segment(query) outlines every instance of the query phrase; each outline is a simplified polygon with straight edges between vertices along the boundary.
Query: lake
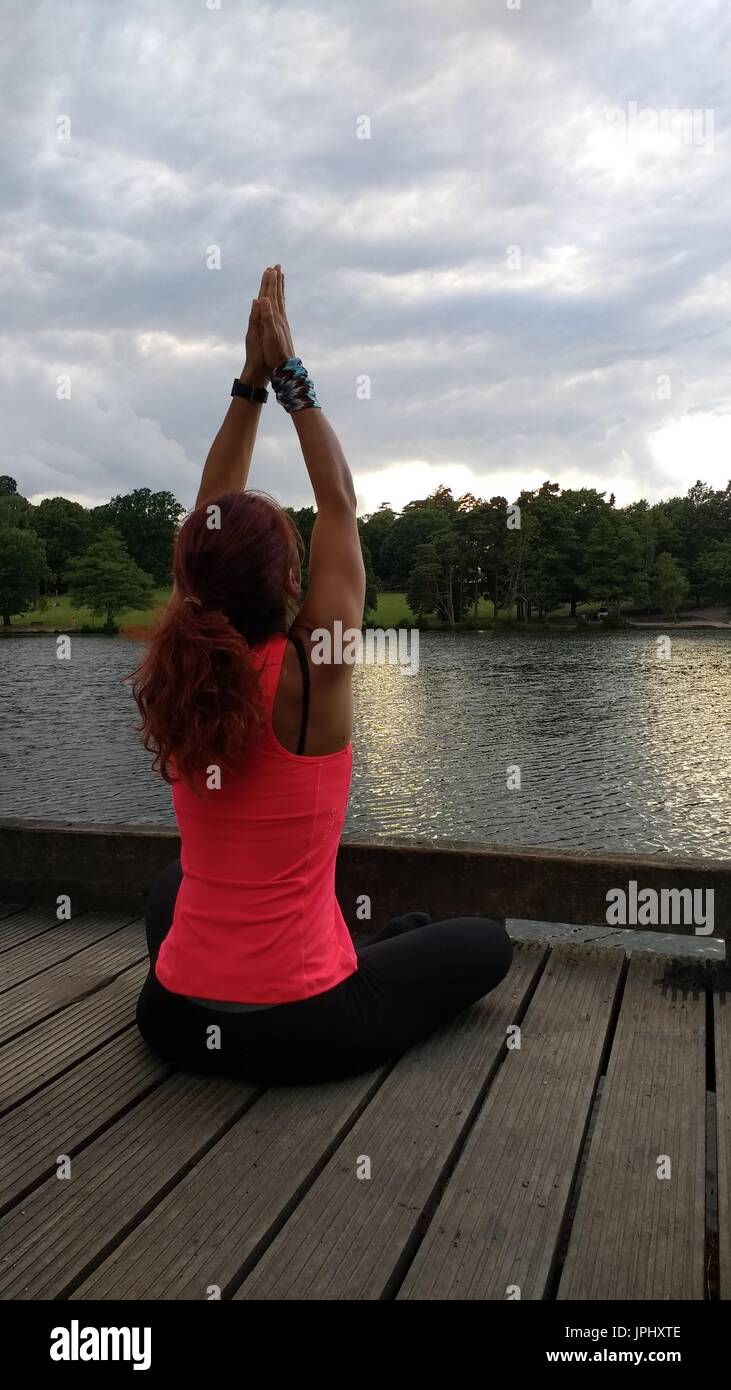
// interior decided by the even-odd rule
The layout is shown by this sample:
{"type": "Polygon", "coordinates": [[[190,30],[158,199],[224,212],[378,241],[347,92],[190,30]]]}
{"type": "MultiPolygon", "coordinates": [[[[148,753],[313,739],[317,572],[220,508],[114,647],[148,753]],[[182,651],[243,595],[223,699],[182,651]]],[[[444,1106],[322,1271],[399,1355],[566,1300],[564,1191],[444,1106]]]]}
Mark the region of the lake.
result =
{"type": "MultiPolygon", "coordinates": [[[[680,631],[674,634],[671,660],[658,659],[655,631],[596,634],[422,634],[418,675],[403,676],[397,667],[357,667],[355,673],[354,776],[346,830],[362,836],[395,835],[614,851],[657,852],[727,857],[731,854],[731,631],[680,631]],[[508,788],[508,767],[520,768],[520,787],[508,788]]],[[[168,788],[149,772],[149,760],[135,734],[136,711],[122,679],[137,661],[138,645],[118,638],[72,635],[70,661],[57,660],[54,636],[14,637],[0,642],[0,708],[2,712],[0,815],[70,820],[172,824],[168,788]]]]}

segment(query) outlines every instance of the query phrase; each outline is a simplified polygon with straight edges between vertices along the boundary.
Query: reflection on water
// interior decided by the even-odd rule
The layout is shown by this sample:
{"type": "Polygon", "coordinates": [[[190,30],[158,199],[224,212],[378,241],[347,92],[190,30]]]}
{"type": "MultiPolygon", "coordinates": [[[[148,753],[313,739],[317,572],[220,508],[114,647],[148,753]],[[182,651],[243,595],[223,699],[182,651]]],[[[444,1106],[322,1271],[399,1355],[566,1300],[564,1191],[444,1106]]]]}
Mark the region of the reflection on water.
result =
{"type": "MultiPolygon", "coordinates": [[[[625,851],[654,851],[729,856],[731,811],[731,632],[677,632],[670,661],[657,659],[654,633],[493,637],[488,634],[421,634],[421,668],[418,676],[402,676],[396,666],[355,668],[354,778],[346,830],[361,835],[390,834],[625,851]],[[521,789],[508,790],[508,767],[520,767],[521,789]]],[[[167,788],[148,772],[149,761],[134,735],[135,711],[121,677],[135,664],[139,648],[120,639],[73,636],[71,661],[58,661],[53,637],[15,638],[0,642],[0,705],[2,709],[2,768],[0,814],[78,820],[172,823],[167,788]]]]}

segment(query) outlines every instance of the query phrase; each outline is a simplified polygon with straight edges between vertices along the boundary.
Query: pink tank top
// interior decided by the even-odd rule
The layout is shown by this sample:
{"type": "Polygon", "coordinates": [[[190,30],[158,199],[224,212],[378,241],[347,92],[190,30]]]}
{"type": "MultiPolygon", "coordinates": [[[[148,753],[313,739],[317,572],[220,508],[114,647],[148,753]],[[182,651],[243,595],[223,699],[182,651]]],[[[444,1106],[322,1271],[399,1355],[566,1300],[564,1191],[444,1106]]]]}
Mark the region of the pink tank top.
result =
{"type": "Polygon", "coordinates": [[[168,991],[196,998],[256,1004],[273,1004],[300,1000],[329,990],[357,969],[355,949],[334,893],[335,861],[347,803],[352,763],[352,745],[326,756],[302,756],[287,751],[274,737],[271,716],[287,639],[279,633],[253,650],[259,669],[265,724],[237,772],[221,772],[221,789],[193,788],[182,781],[173,784],[173,804],[181,840],[182,881],[176,901],[173,924],[161,947],[156,964],[156,977],[168,991]]]}

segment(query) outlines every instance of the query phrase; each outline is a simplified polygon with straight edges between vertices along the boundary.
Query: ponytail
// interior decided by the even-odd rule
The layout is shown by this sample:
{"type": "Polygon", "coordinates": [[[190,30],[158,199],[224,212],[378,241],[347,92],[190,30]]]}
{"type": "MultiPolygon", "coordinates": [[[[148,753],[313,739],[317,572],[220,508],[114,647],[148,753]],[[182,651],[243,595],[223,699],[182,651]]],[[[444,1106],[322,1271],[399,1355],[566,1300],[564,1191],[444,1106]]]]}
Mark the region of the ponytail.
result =
{"type": "Polygon", "coordinates": [[[144,657],[132,677],[132,690],[141,718],[140,730],[145,748],[154,754],[153,766],[168,784],[182,779],[191,782],[213,764],[227,770],[237,766],[262,720],[259,683],[248,643],[220,609],[205,608],[198,599],[188,596],[169,605],[150,641],[144,657]]]}

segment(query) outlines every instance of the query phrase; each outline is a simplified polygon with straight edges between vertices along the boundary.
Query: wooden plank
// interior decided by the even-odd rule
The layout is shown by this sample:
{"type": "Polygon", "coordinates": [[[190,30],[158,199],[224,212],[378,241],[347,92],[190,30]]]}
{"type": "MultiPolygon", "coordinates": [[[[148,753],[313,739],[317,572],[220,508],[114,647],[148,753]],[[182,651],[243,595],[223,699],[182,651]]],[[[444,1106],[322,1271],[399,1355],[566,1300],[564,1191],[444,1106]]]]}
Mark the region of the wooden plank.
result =
{"type": "Polygon", "coordinates": [[[239,1282],[242,1264],[272,1237],[278,1225],[378,1085],[384,1069],[352,1079],[321,1086],[271,1089],[255,1104],[171,1193],[78,1289],[74,1297],[86,1299],[120,1299],[150,1297],[157,1299],[205,1299],[212,1284],[226,1293],[239,1282]]]}
{"type": "Polygon", "coordinates": [[[234,1081],[176,1074],[145,1098],[73,1159],[70,1179],[62,1180],[53,1175],[4,1220],[0,1258],[0,1297],[18,1299],[62,1299],[93,1269],[166,1192],[171,1184],[229,1128],[256,1095],[255,1088],[234,1081]]]}
{"type": "Polygon", "coordinates": [[[505,1300],[508,1288],[517,1286],[523,1299],[542,1299],[546,1294],[598,1077],[624,957],[620,952],[571,947],[555,948],[521,1027],[521,1049],[509,1050],[401,1288],[398,1298],[505,1300]]]}
{"type": "Polygon", "coordinates": [[[406,1255],[438,1188],[442,1173],[468,1126],[505,1049],[508,1027],[521,1016],[548,951],[534,944],[517,950],[515,961],[505,981],[492,994],[401,1059],[268,1250],[234,1296],[238,1299],[382,1299],[396,1270],[406,1255]],[[370,1177],[357,1177],[365,1157],[370,1163],[370,1177]]]}
{"type": "Polygon", "coordinates": [[[0,920],[4,920],[14,914],[21,912],[23,909],[23,905],[19,903],[0,903],[0,920]]]}
{"type": "Polygon", "coordinates": [[[62,962],[43,973],[14,987],[2,996],[0,1011],[0,1044],[28,1029],[72,1002],[98,990],[133,964],[146,958],[146,942],[139,923],[133,923],[79,952],[71,960],[62,962]]]}
{"type": "Polygon", "coordinates": [[[173,1072],[171,1065],[155,1056],[135,1029],[130,1029],[18,1106],[0,1121],[0,1149],[3,1159],[0,1169],[0,1212],[5,1210],[55,1171],[59,1153],[73,1155],[148,1091],[173,1072]]]}
{"type": "Polygon", "coordinates": [[[717,1162],[718,1180],[718,1202],[720,1299],[731,1302],[731,990],[724,988],[715,991],[713,999],[715,1048],[717,1162]]]}
{"type": "Polygon", "coordinates": [[[147,963],[143,962],[123,974],[99,992],[76,1003],[0,1048],[0,1114],[92,1052],[114,1035],[133,1025],[136,1000],[147,972],[147,963]]]}
{"type": "MultiPolygon", "coordinates": [[[[56,922],[52,930],[5,953],[0,958],[0,994],[24,980],[31,979],[59,962],[71,959],[95,941],[103,940],[130,923],[130,914],[104,914],[91,912],[82,914],[65,922],[56,922]]],[[[144,929],[141,919],[137,919],[137,928],[142,945],[146,944],[144,929]]]]}
{"type": "Polygon", "coordinates": [[[0,957],[23,943],[42,936],[58,926],[58,919],[48,910],[30,906],[5,918],[0,926],[0,957]]]}
{"type": "MultiPolygon", "coordinates": [[[[82,1298],[203,1298],[213,1283],[226,1295],[241,1282],[241,1272],[272,1239],[292,1204],[307,1190],[345,1126],[355,1118],[382,1074],[375,1073],[337,1085],[270,1091],[82,1286],[75,1296],[82,1298]]],[[[449,1094],[448,1111],[455,1127],[466,1122],[472,1078],[484,1079],[489,1067],[491,1038],[496,1054],[505,1040],[505,1028],[530,986],[546,952],[535,946],[520,951],[509,980],[491,998],[492,1025],[475,1009],[471,1027],[461,1024],[462,1046],[451,1049],[442,1041],[444,1083],[449,1094]]],[[[432,1095],[437,1078],[424,1046],[419,1048],[395,1070],[403,1069],[400,1083],[394,1086],[392,1071],[363,1111],[370,1137],[376,1127],[379,1137],[385,1114],[407,1129],[423,1103],[432,1110],[428,1120],[420,1120],[424,1140],[431,1153],[420,1160],[428,1182],[434,1179],[434,1112],[441,1112],[432,1095]],[[422,1081],[419,1099],[412,1096],[415,1079],[422,1081]],[[388,1088],[391,1098],[382,1115],[382,1100],[388,1088]]],[[[359,1154],[361,1118],[344,1143],[359,1154]]],[[[436,1137],[437,1147],[448,1148],[447,1126],[436,1137]]],[[[410,1227],[417,1214],[404,1210],[406,1225],[410,1227]]],[[[415,1138],[406,1163],[413,1161],[418,1142],[415,1138]]],[[[352,1201],[353,1165],[347,1161],[352,1201]]],[[[283,1231],[291,1229],[291,1215],[283,1231]]]]}
{"type": "Polygon", "coordinates": [[[667,964],[652,958],[632,957],[595,1131],[590,1148],[558,1294],[558,1299],[695,1300],[704,1298],[705,1174],[705,996],[702,988],[694,993],[662,983],[667,964]],[[658,1178],[660,1155],[670,1157],[671,1178],[658,1178]]]}

